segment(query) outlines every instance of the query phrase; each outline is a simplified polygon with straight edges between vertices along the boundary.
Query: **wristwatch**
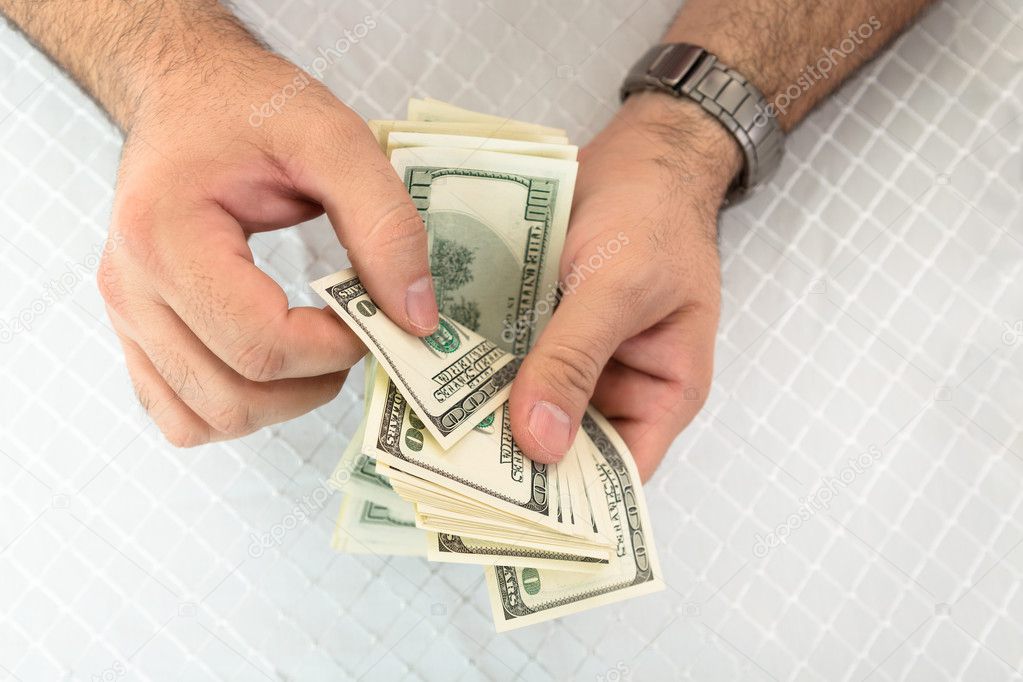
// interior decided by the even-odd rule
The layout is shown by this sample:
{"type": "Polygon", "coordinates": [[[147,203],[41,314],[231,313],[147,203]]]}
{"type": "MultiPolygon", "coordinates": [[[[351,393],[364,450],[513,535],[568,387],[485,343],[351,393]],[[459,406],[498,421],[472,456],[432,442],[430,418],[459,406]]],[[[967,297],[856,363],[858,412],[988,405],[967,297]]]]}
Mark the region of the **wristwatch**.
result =
{"type": "Polygon", "coordinates": [[[780,164],[784,146],[784,135],[775,115],[775,107],[768,104],[761,92],[741,74],[720,62],[717,57],[701,47],[684,42],[654,46],[636,63],[625,78],[620,91],[622,101],[636,91],[650,89],[663,91],[677,97],[686,97],[696,102],[719,121],[738,141],[744,156],[744,168],[734,182],[729,195],[730,199],[740,198],[768,179],[780,164]]]}

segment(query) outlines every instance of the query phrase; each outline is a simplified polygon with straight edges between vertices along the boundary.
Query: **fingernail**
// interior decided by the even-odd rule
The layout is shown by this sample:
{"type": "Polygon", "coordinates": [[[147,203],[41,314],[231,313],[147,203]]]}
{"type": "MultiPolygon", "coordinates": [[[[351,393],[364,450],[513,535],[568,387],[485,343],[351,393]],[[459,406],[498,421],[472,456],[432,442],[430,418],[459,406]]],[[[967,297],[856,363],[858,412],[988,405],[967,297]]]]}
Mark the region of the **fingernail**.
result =
{"type": "Polygon", "coordinates": [[[555,455],[563,455],[570,446],[570,432],[571,426],[569,417],[565,412],[555,405],[546,401],[537,401],[530,411],[528,431],[545,451],[555,455]]]}
{"type": "Polygon", "coordinates": [[[439,320],[432,278],[428,276],[424,276],[411,284],[407,290],[406,301],[406,312],[409,322],[415,327],[425,333],[433,333],[437,329],[439,320]]]}

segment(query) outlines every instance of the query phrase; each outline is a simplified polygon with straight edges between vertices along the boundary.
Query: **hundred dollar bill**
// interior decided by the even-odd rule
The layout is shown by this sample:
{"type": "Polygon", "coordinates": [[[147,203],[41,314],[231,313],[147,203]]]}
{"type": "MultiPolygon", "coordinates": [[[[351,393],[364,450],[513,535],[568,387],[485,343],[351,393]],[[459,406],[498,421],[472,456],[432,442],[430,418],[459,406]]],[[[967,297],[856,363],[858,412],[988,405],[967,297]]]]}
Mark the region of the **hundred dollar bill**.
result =
{"type": "Polygon", "coordinates": [[[556,136],[565,136],[565,130],[499,116],[477,112],[435,99],[429,98],[410,98],[407,105],[407,120],[412,121],[427,122],[436,121],[450,123],[454,122],[475,123],[505,124],[532,131],[538,134],[544,134],[556,136]]]}
{"type": "MultiPolygon", "coordinates": [[[[375,553],[411,553],[404,550],[415,549],[415,554],[420,554],[419,532],[396,533],[400,541],[395,552],[387,552],[395,543],[387,541],[388,534],[395,535],[391,530],[383,530],[384,536],[365,532],[384,525],[407,527],[410,522],[414,525],[415,510],[397,495],[386,477],[377,472],[376,461],[360,451],[365,432],[366,422],[365,417],[359,424],[330,479],[336,489],[348,492],[348,498],[356,498],[359,502],[343,501],[335,532],[334,548],[341,550],[352,547],[354,552],[359,553],[359,545],[352,538],[360,539],[361,544],[372,548],[375,553]],[[396,516],[400,518],[399,524],[390,523],[396,516]]],[[[448,535],[443,545],[445,558],[433,559],[431,550],[431,559],[459,563],[497,563],[498,558],[504,563],[517,556],[549,556],[550,560],[542,565],[553,568],[564,566],[566,570],[594,570],[607,561],[587,557],[512,546],[495,546],[500,554],[485,554],[484,550],[492,548],[483,541],[468,537],[464,543],[458,535],[448,535]],[[469,553],[456,555],[454,551],[458,547],[464,547],[469,553]]],[[[371,401],[377,364],[371,356],[366,359],[364,395],[367,402],[371,401]]],[[[435,533],[427,533],[427,547],[432,548],[435,543],[435,533]]]]}
{"type": "Polygon", "coordinates": [[[386,150],[389,135],[396,132],[411,132],[464,135],[529,141],[553,144],[568,144],[568,139],[563,135],[554,135],[538,132],[532,127],[503,122],[492,122],[399,121],[371,120],[366,123],[382,149],[386,150]]]}
{"type": "MultiPolygon", "coordinates": [[[[415,505],[417,526],[434,532],[468,536],[476,541],[487,541],[524,548],[597,559],[606,562],[613,543],[608,540],[612,535],[600,530],[611,526],[609,521],[601,526],[589,525],[591,539],[579,538],[531,521],[528,515],[508,513],[483,502],[487,497],[475,499],[443,485],[426,480],[393,468],[381,461],[375,461],[376,472],[387,479],[397,494],[415,505]]],[[[488,448],[473,448],[483,452],[488,448]]]]}
{"type": "Polygon", "coordinates": [[[404,331],[382,313],[372,301],[353,269],[347,269],[313,282],[311,286],[352,329],[368,347],[381,367],[399,386],[429,431],[446,450],[507,400],[517,367],[515,358],[483,337],[449,318],[441,315],[439,329],[430,337],[420,338],[404,331]]]}
{"type": "Polygon", "coordinates": [[[432,561],[488,565],[506,564],[565,571],[593,573],[608,565],[608,560],[562,552],[525,547],[452,534],[430,532],[427,537],[428,549],[428,559],[432,561]]]}
{"type": "Polygon", "coordinates": [[[588,438],[598,478],[587,487],[601,493],[601,502],[606,504],[615,541],[615,550],[607,567],[593,573],[573,573],[533,567],[509,566],[489,566],[485,570],[496,629],[501,632],[589,609],[597,606],[663,589],[663,579],[653,544],[653,539],[640,480],[631,453],[610,424],[590,407],[582,420],[581,429],[588,438]]]}
{"type": "Polygon", "coordinates": [[[439,307],[444,315],[470,328],[519,358],[530,349],[552,315],[556,303],[559,263],[567,229],[577,170],[576,161],[451,148],[413,147],[393,150],[391,163],[404,182],[427,227],[431,266],[439,307]]]}
{"type": "Polygon", "coordinates": [[[471,163],[471,153],[479,151],[494,152],[576,161],[578,149],[575,145],[555,144],[494,138],[477,137],[464,135],[418,133],[406,132],[393,132],[388,137],[386,152],[389,158],[395,149],[415,147],[424,147],[462,149],[470,153],[465,155],[466,163],[471,163]]]}
{"type": "MultiPolygon", "coordinates": [[[[330,478],[331,485],[336,489],[385,506],[394,501],[395,493],[387,478],[376,472],[375,461],[361,452],[366,426],[366,419],[364,415],[344,451],[330,478]]],[[[371,399],[378,365],[372,357],[368,356],[365,361],[364,374],[364,398],[367,404],[371,399]]]]}
{"type": "Polygon", "coordinates": [[[367,413],[367,427],[362,451],[387,466],[426,481],[430,486],[449,490],[503,514],[571,537],[595,540],[593,529],[584,526],[573,527],[556,519],[547,466],[527,459],[512,438],[507,407],[497,412],[494,435],[474,430],[448,450],[442,450],[426,431],[424,422],[418,418],[401,391],[383,372],[378,371],[371,404],[367,413]]]}
{"type": "Polygon", "coordinates": [[[346,495],[342,503],[332,542],[335,550],[358,554],[405,555],[425,556],[428,548],[426,533],[415,527],[413,507],[392,492],[393,499],[386,505],[352,495],[346,495]]]}
{"type": "Polygon", "coordinates": [[[396,496],[387,478],[376,472],[374,460],[360,452],[364,437],[366,424],[364,419],[358,426],[335,469],[330,479],[332,486],[339,490],[385,506],[396,496]]]}

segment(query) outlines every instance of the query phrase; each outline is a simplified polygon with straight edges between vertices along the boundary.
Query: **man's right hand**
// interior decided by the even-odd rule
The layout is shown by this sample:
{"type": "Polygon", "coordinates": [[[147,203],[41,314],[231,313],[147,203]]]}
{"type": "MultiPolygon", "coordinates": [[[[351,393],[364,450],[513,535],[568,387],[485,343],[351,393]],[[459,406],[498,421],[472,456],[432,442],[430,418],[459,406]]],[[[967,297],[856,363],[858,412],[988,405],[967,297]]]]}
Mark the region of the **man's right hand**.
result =
{"type": "Polygon", "coordinates": [[[408,331],[423,336],[435,330],[438,318],[428,263],[425,229],[407,193],[362,120],[311,77],[254,44],[246,53],[236,51],[196,68],[181,66],[146,84],[132,109],[115,198],[110,240],[98,274],[98,282],[140,400],[168,439],[177,446],[189,446],[246,434],[266,425],[295,417],[334,398],[350,367],[366,352],[362,343],[331,312],[317,308],[289,308],[284,291],[255,265],[246,239],[251,233],[293,226],[325,212],[369,291],[387,315],[408,331]],[[268,117],[254,114],[272,102],[280,109],[268,117]]]}

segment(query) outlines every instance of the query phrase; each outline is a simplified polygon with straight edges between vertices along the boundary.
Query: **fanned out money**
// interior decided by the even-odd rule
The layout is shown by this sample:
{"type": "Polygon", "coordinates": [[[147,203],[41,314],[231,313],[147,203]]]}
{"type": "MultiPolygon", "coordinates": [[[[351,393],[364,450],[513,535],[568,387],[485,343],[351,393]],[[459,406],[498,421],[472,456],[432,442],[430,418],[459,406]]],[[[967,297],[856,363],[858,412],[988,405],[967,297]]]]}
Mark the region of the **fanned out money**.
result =
{"type": "Polygon", "coordinates": [[[497,631],[506,631],[664,588],[639,477],[631,453],[610,424],[591,407],[565,459],[547,466],[527,459],[512,438],[507,401],[518,363],[535,342],[557,304],[558,268],[567,228],[576,174],[576,151],[561,130],[474,112],[432,99],[412,99],[406,121],[370,121],[370,126],[407,188],[424,221],[441,319],[438,331],[424,340],[402,331],[375,306],[352,268],[321,279],[311,285],[370,348],[365,387],[366,411],[332,478],[345,492],[334,536],[335,548],[354,553],[422,555],[434,561],[483,565],[497,631]]]}

